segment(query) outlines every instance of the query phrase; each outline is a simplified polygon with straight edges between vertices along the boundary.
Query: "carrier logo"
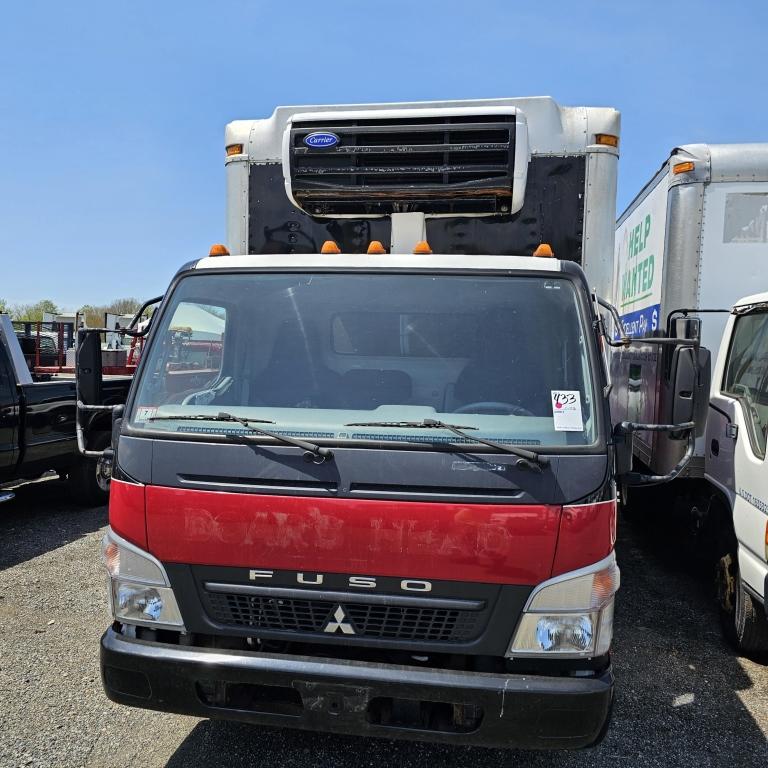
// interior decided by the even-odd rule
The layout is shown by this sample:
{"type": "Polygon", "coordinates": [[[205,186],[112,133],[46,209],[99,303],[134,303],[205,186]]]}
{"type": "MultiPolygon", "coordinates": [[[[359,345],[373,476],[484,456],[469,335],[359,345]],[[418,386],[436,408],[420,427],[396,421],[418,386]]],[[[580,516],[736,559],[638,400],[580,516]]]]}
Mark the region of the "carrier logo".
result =
{"type": "Polygon", "coordinates": [[[303,139],[304,144],[311,148],[330,148],[340,143],[340,138],[337,134],[330,132],[312,132],[303,139]]]}
{"type": "Polygon", "coordinates": [[[338,605],[335,611],[324,627],[323,632],[330,633],[342,632],[343,634],[352,635],[357,634],[349,621],[347,616],[342,606],[338,605]]]}

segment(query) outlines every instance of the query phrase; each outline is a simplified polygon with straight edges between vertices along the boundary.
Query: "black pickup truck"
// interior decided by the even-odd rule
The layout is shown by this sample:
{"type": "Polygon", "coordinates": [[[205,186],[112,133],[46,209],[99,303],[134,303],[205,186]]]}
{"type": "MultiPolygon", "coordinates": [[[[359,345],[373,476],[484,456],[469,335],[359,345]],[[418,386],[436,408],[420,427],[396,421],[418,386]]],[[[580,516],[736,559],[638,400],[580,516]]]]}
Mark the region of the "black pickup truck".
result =
{"type": "MultiPolygon", "coordinates": [[[[74,376],[54,376],[39,382],[31,371],[9,317],[0,314],[0,502],[13,497],[6,488],[14,482],[36,478],[52,470],[67,481],[76,500],[89,506],[106,502],[109,485],[110,469],[108,460],[96,460],[82,456],[78,451],[76,437],[76,386],[74,376]]],[[[99,450],[105,448],[110,441],[111,426],[109,414],[94,413],[88,426],[88,449],[99,450]]],[[[124,403],[131,377],[105,377],[102,389],[103,404],[124,403]]]]}

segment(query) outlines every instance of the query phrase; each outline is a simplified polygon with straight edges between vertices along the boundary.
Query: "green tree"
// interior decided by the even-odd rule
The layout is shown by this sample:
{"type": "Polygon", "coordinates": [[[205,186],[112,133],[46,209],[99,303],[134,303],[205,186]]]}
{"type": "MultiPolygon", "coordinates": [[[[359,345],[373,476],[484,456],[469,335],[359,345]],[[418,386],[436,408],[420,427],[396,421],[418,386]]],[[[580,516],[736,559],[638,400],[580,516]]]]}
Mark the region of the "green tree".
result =
{"type": "Polygon", "coordinates": [[[78,311],[84,321],[86,326],[92,328],[103,326],[105,307],[101,306],[85,305],[78,311]]]}
{"type": "Polygon", "coordinates": [[[116,299],[104,305],[84,305],[79,311],[87,326],[92,328],[103,326],[105,313],[109,313],[119,315],[134,315],[136,311],[140,308],[143,302],[133,297],[116,299]]]}
{"type": "Polygon", "coordinates": [[[119,315],[134,315],[141,306],[143,302],[133,297],[123,298],[115,299],[106,306],[105,311],[119,315]]]}
{"type": "Polygon", "coordinates": [[[56,304],[50,299],[44,299],[32,304],[22,304],[12,305],[9,309],[11,315],[14,320],[35,321],[42,321],[44,313],[59,314],[60,311],[56,304]]]}
{"type": "Polygon", "coordinates": [[[0,298],[0,314],[8,313],[9,309],[9,307],[4,299],[0,298]]]}

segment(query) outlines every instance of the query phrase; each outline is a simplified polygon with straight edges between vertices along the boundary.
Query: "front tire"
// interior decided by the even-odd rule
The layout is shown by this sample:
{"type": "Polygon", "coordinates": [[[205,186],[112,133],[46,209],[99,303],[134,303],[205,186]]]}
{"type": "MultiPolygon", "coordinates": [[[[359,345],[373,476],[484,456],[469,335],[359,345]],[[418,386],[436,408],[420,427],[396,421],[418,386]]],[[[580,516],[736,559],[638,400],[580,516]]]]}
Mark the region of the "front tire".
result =
{"type": "Polygon", "coordinates": [[[716,578],[721,624],[725,638],[735,649],[747,655],[768,652],[768,619],[764,610],[752,597],[745,587],[738,566],[738,549],[734,536],[727,552],[720,557],[717,564],[716,578]]]}
{"type": "MultiPolygon", "coordinates": [[[[104,457],[95,458],[79,455],[76,460],[68,475],[68,483],[72,496],[77,503],[84,506],[101,506],[106,504],[108,500],[111,477],[111,460],[104,457]]],[[[109,446],[111,435],[107,432],[97,434],[89,443],[88,450],[101,451],[109,446]]]]}

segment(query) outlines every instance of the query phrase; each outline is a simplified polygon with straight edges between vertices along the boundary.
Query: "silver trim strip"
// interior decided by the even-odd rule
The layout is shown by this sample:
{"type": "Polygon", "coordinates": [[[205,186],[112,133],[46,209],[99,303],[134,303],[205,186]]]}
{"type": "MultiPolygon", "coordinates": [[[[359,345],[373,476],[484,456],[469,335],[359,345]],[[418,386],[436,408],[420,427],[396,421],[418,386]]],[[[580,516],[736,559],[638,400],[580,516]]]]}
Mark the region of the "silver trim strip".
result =
{"type": "Polygon", "coordinates": [[[411,596],[373,594],[366,592],[356,593],[257,586],[209,582],[205,582],[206,591],[217,593],[232,593],[246,595],[290,599],[319,600],[342,604],[373,604],[397,607],[430,608],[450,610],[481,611],[487,606],[485,600],[473,600],[438,598],[426,598],[411,596]]]}

